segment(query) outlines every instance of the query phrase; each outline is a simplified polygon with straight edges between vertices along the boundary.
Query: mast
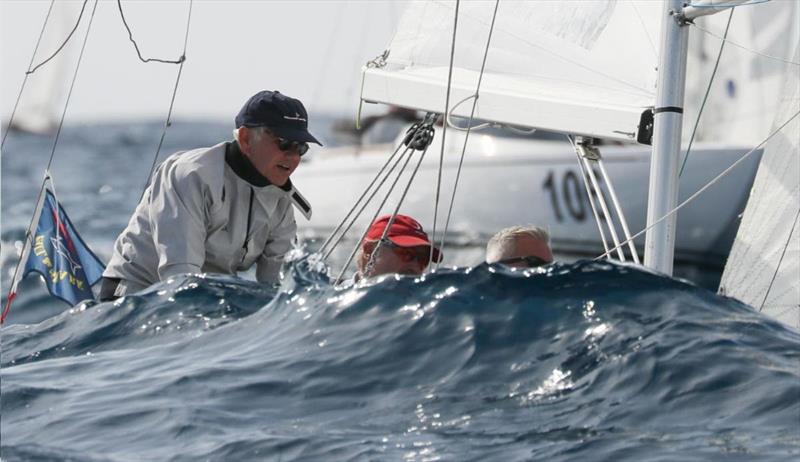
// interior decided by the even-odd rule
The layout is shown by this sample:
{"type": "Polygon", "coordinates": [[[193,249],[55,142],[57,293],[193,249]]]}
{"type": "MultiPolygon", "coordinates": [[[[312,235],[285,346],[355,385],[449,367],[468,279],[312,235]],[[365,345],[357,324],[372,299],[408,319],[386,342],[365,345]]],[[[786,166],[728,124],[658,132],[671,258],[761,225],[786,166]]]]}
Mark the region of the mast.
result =
{"type": "MultiPolygon", "coordinates": [[[[648,227],[675,208],[678,196],[678,171],[682,126],[688,40],[688,28],[684,26],[678,16],[681,11],[683,0],[665,0],[662,21],[657,95],[654,114],[653,152],[650,171],[647,222],[648,227]]],[[[672,276],[676,225],[676,215],[673,214],[651,228],[646,232],[645,253],[645,266],[672,276]]]]}
{"type": "Polygon", "coordinates": [[[665,0],[662,21],[658,78],[654,120],[653,151],[650,171],[647,222],[648,229],[645,245],[645,266],[672,276],[673,267],[675,236],[677,216],[672,214],[650,228],[653,224],[673,210],[677,206],[678,190],[678,166],[681,140],[688,40],[687,22],[701,16],[712,14],[746,3],[750,0],[730,0],[723,2],[715,0],[699,0],[684,8],[684,0],[665,0]]]}

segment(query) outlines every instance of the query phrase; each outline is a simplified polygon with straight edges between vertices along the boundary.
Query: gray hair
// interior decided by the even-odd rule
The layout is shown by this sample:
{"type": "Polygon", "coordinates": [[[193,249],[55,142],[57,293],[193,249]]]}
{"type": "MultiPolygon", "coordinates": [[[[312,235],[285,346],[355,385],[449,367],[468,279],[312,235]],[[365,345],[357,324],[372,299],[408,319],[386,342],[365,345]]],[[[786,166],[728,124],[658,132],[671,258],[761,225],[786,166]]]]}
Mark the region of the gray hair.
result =
{"type": "Polygon", "coordinates": [[[252,142],[258,143],[268,131],[268,127],[260,126],[255,127],[241,127],[233,129],[233,136],[236,141],[241,145],[240,139],[241,133],[240,131],[244,128],[248,129],[251,132],[252,142]]]}
{"type": "Polygon", "coordinates": [[[513,251],[516,238],[522,236],[528,236],[544,242],[549,246],[550,240],[549,234],[544,228],[536,226],[513,226],[505,229],[498,232],[488,241],[486,249],[486,261],[489,263],[495,263],[505,258],[508,252],[513,251]]]}

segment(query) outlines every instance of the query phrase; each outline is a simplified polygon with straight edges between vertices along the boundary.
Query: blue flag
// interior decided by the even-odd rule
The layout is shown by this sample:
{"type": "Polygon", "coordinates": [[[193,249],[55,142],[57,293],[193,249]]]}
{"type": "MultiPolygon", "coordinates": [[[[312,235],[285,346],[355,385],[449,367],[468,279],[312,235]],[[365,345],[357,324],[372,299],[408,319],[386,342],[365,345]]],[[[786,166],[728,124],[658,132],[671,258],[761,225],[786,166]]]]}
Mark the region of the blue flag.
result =
{"type": "Polygon", "coordinates": [[[32,237],[31,248],[21,278],[33,271],[42,275],[51,294],[72,305],[84,300],[93,298],[91,286],[100,279],[104,270],[104,265],[87,246],[78,234],[62,207],[57,202],[51,191],[47,189],[36,229],[32,237]]]}

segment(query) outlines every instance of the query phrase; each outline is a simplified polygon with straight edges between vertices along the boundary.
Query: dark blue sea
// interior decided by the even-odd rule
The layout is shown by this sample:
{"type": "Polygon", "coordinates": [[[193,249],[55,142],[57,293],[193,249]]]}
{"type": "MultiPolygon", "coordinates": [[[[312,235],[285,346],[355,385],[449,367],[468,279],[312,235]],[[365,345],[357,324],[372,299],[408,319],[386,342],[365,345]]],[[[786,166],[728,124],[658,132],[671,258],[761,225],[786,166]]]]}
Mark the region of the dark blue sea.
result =
{"type": "MultiPolygon", "coordinates": [[[[702,269],[695,281],[668,278],[628,265],[567,259],[546,269],[520,272],[480,263],[437,271],[420,278],[390,276],[347,288],[333,287],[311,239],[293,253],[280,288],[266,287],[243,278],[203,275],[180,276],[113,303],[85,303],[72,308],[49,296],[36,275],[24,279],[6,325],[2,328],[0,454],[3,461],[290,461],[295,460],[434,461],[793,461],[800,457],[800,334],[736,301],[713,293],[714,270],[702,269]]],[[[159,123],[71,126],[62,135],[51,170],[59,198],[83,237],[102,259],[107,261],[114,238],[125,226],[143,188],[160,135],[159,123]]],[[[2,153],[2,276],[3,304],[52,146],[52,138],[12,133],[2,153]]],[[[177,150],[209,145],[228,138],[231,127],[223,123],[174,123],[160,159],[177,150]]],[[[454,249],[465,259],[480,253],[475,248],[454,249]]]]}

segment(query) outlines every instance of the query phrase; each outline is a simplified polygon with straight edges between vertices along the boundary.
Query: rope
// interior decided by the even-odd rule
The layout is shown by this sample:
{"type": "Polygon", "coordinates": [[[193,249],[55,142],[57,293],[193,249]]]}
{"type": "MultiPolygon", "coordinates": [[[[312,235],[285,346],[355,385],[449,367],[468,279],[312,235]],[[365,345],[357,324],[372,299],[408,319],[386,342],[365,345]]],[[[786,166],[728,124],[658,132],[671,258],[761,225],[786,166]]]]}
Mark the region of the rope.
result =
{"type": "Polygon", "coordinates": [[[786,243],[781,254],[778,264],[775,269],[775,273],[773,275],[763,300],[759,308],[759,312],[763,310],[765,303],[771,291],[773,285],[775,281],[788,247],[790,243],[791,237],[794,233],[795,227],[800,217],[800,210],[798,210],[793,223],[792,228],[787,238],[786,243]]]}
{"type": "MultiPolygon", "coordinates": [[[[30,70],[33,63],[43,37],[45,29],[54,5],[55,0],[52,0],[49,7],[38,38],[29,63],[28,69],[30,70]]],[[[12,126],[17,108],[26,84],[28,77],[33,71],[27,71],[24,77],[14,105],[11,114],[8,125],[9,129],[12,126]]],[[[3,135],[2,140],[0,143],[0,150],[4,146],[9,130],[7,129],[3,135]]]]}
{"type": "Polygon", "coordinates": [[[321,93],[325,80],[329,77],[331,60],[334,54],[334,46],[339,45],[336,39],[341,36],[340,29],[343,22],[341,19],[343,13],[349,5],[345,4],[342,8],[336,8],[336,15],[332,20],[333,27],[327,41],[327,45],[323,55],[324,59],[322,64],[319,69],[317,79],[315,83],[313,92],[308,104],[309,108],[316,109],[319,105],[320,91],[321,93]]]}
{"type": "MultiPolygon", "coordinates": [[[[424,142],[425,146],[422,155],[423,158],[430,144],[433,135],[431,126],[435,120],[434,114],[428,113],[422,123],[413,125],[409,132],[403,142],[407,144],[409,148],[398,159],[392,168],[383,179],[370,198],[364,205],[359,213],[360,214],[385,181],[389,177],[396,167],[407,153],[409,153],[403,165],[378,208],[369,223],[373,223],[384,206],[406,168],[413,155],[415,148],[420,146],[420,142],[424,142]]],[[[369,227],[367,227],[362,234],[348,258],[344,266],[334,282],[334,286],[339,283],[369,231],[369,227]]],[[[400,202],[401,204],[409,187],[407,187],[400,202]]],[[[411,179],[413,179],[419,166],[419,162],[411,179]]]]}
{"type": "MultiPolygon", "coordinates": [[[[67,110],[73,89],[75,84],[82,60],[86,45],[93,21],[97,6],[99,0],[95,0],[94,6],[90,17],[86,32],[70,87],[62,114],[60,119],[53,146],[45,171],[45,175],[40,188],[38,197],[41,198],[48,181],[51,181],[50,170],[67,110]]],[[[25,254],[25,245],[30,245],[31,232],[33,228],[36,217],[36,210],[35,210],[28,228],[26,232],[25,243],[23,246],[23,250],[18,260],[12,281],[15,280],[20,266],[22,262],[22,258],[25,254]]],[[[7,308],[0,317],[0,323],[5,320],[10,303],[7,302],[7,308]]]]}
{"type": "MultiPolygon", "coordinates": [[[[56,238],[59,243],[61,238],[59,231],[57,231],[61,228],[60,211],[60,202],[56,190],[55,184],[49,171],[46,171],[46,181],[49,181],[56,204],[55,205],[55,220],[56,238]]],[[[57,257],[54,262],[54,267],[57,272],[61,271],[59,265],[61,259],[57,257]]]]}
{"type": "MultiPolygon", "coordinates": [[[[322,253],[347,221],[375,183],[403,146],[402,141],[396,149],[373,179],[353,206],[344,218],[319,249],[317,253],[322,253]]],[[[370,196],[348,226],[340,235],[338,239],[333,244],[329,251],[323,255],[322,260],[326,260],[343,238],[358,218],[365,208],[385,182],[386,179],[411,148],[409,147],[403,152],[384,178],[370,196]]]]}
{"type": "Polygon", "coordinates": [[[0,317],[0,325],[4,323],[14,299],[16,289],[15,284],[23,259],[27,257],[26,248],[33,245],[32,238],[33,228],[37,220],[37,214],[39,214],[43,205],[45,184],[51,180],[49,171],[45,170],[45,173],[40,190],[37,197],[37,202],[29,224],[26,230],[23,247],[19,258],[16,263],[14,272],[11,281],[11,285],[7,297],[6,305],[0,317]]]}
{"type": "MultiPolygon", "coordinates": [[[[435,239],[437,221],[441,187],[445,143],[448,124],[446,120],[443,126],[440,154],[435,196],[433,224],[432,226],[431,239],[435,239]]],[[[454,58],[458,18],[458,13],[460,2],[461,1],[457,0],[455,5],[454,22],[451,44],[450,58],[444,114],[449,114],[449,104],[452,86],[452,76],[454,65],[454,58]]],[[[430,266],[433,260],[434,246],[431,244],[428,265],[430,266]]]]}
{"type": "MultiPolygon", "coordinates": [[[[682,208],[688,204],[723,177],[725,176],[754,152],[760,148],[800,114],[800,111],[798,111],[779,127],[769,135],[756,146],[746,153],[739,159],[680,204],[653,223],[620,244],[620,246],[624,245],[641,235],[667,218],[676,213],[682,208]]],[[[597,260],[606,256],[617,248],[614,248],[595,258],[597,260]]]]}
{"type": "MultiPolygon", "coordinates": [[[[413,156],[413,150],[407,150],[408,154],[404,163],[386,195],[371,219],[370,223],[374,222],[382,209],[407,166],[410,160],[413,156]]],[[[334,285],[338,285],[361,245],[369,230],[369,225],[362,234],[348,258],[344,266],[334,282],[334,285]]],[[[399,157],[397,162],[398,164],[403,157],[399,157]]]]}
{"type": "MultiPolygon", "coordinates": [[[[477,94],[473,94],[466,97],[461,100],[455,104],[449,113],[447,113],[446,122],[454,129],[460,131],[466,132],[472,130],[481,130],[488,127],[492,125],[492,123],[488,122],[481,123],[474,126],[470,125],[471,121],[471,118],[468,120],[467,127],[459,127],[456,123],[452,121],[452,112],[456,110],[460,105],[471,99],[477,99],[477,94]]],[[[498,124],[498,126],[505,126],[502,124],[498,124]]]]}
{"type": "MultiPolygon", "coordinates": [[[[724,39],[720,45],[720,46],[717,58],[702,102],[697,116],[687,149],[679,173],[679,179],[682,174],[690,154],[692,145],[695,138],[696,132],[706,103],[720,62],[725,43],[724,39]]],[[[725,39],[727,37],[733,14],[735,9],[731,7],[729,18],[728,18],[724,34],[725,39]]]]}
{"type": "Polygon", "coordinates": [[[634,2],[629,3],[638,19],[642,30],[645,31],[645,35],[651,47],[653,53],[653,57],[657,60],[658,56],[658,52],[652,37],[648,32],[648,28],[647,28],[643,19],[634,2]]]}
{"type": "Polygon", "coordinates": [[[689,7],[701,9],[701,8],[714,9],[735,8],[754,5],[765,3],[771,0],[755,0],[750,2],[737,4],[733,3],[709,4],[704,5],[698,4],[694,4],[693,2],[689,2],[684,7],[689,7]]]}
{"type": "MultiPolygon", "coordinates": [[[[472,107],[468,123],[468,127],[472,122],[477,103],[480,88],[493,32],[498,8],[500,0],[496,0],[495,6],[490,26],[483,58],[472,107]]],[[[451,216],[458,184],[463,164],[463,161],[470,132],[469,127],[466,132],[461,154],[457,171],[444,230],[441,241],[440,251],[444,251],[444,245],[451,216]]],[[[437,262],[437,268],[438,268],[441,262],[437,262]]]]}
{"type": "MultiPolygon", "coordinates": [[[[51,60],[64,48],[71,38],[77,29],[79,25],[83,15],[88,0],[84,0],[81,9],[78,19],[66,38],[53,54],[37,65],[34,68],[27,71],[26,74],[32,74],[41,67],[51,60]]],[[[48,10],[48,17],[50,13],[48,10]]]]}
{"type": "Polygon", "coordinates": [[[736,43],[724,37],[722,37],[694,23],[690,22],[688,23],[701,31],[705,33],[739,48],[754,54],[770,59],[786,63],[791,65],[800,66],[800,63],[792,61],[779,57],[771,55],[748,48],[742,45],[736,43]]]}
{"type": "MultiPolygon", "coordinates": [[[[172,94],[167,116],[155,154],[146,181],[139,199],[141,201],[150,182],[155,169],[168,127],[171,127],[171,120],[174,104],[178,89],[186,57],[186,52],[190,27],[193,0],[190,0],[188,13],[182,54],[180,60],[176,62],[156,60],[155,61],[179,64],[178,72],[172,94]]],[[[117,1],[120,8],[120,13],[122,14],[121,4],[117,1]]],[[[123,22],[125,21],[123,15],[123,22]]],[[[131,40],[133,40],[131,35],[131,40]]],[[[138,54],[138,46],[137,51],[138,54]]]]}
{"type": "MultiPolygon", "coordinates": [[[[374,262],[382,245],[388,240],[387,235],[411,186],[414,180],[427,151],[429,147],[426,147],[422,152],[417,163],[397,204],[391,216],[389,221],[383,231],[382,235],[370,257],[365,269],[365,274],[369,274],[374,264],[374,262]]],[[[432,255],[429,259],[432,260],[432,255]]]]}
{"type": "MultiPolygon", "coordinates": [[[[47,182],[51,181],[50,170],[62,128],[65,117],[80,67],[85,49],[91,29],[98,2],[98,0],[95,0],[76,66],[62,113],[49,159],[45,171],[45,175],[41,184],[38,197],[42,198],[47,182]]],[[[25,245],[30,245],[31,234],[36,218],[36,209],[26,232],[25,243],[20,257],[17,263],[12,281],[15,280],[20,266],[22,262],[22,258],[25,254],[25,245]]],[[[7,314],[7,309],[0,318],[0,321],[4,321],[7,314]]],[[[45,62],[50,60],[55,54],[49,58],[45,62]]],[[[10,309],[10,302],[6,307],[10,309]]],[[[37,68],[44,64],[43,61],[37,68]]],[[[63,48],[63,43],[59,50],[63,48]]],[[[82,8],[81,15],[84,13],[82,8]]],[[[32,70],[26,74],[32,73],[32,70]]],[[[84,3],[84,8],[86,3],[87,0],[84,3]]],[[[73,35],[71,31],[70,37],[73,35]]]]}
{"type": "MultiPolygon", "coordinates": [[[[52,163],[63,125],[65,117],[76,81],[77,77],[82,61],[82,59],[91,29],[98,2],[100,0],[95,0],[94,6],[92,10],[87,29],[81,49],[67,96],[63,111],[62,112],[49,159],[45,171],[49,171],[52,163]]],[[[42,186],[44,188],[44,182],[42,186]]]]}
{"type": "MultiPolygon", "coordinates": [[[[132,32],[126,20],[121,4],[121,0],[117,0],[118,9],[124,25],[128,33],[129,39],[133,44],[139,59],[144,63],[153,62],[172,64],[182,64],[185,60],[185,44],[184,47],[184,53],[176,60],[169,60],[157,58],[144,58],[141,53],[137,42],[134,40],[132,32]]],[[[190,15],[191,13],[191,6],[192,0],[190,0],[190,15]]],[[[187,36],[188,34],[188,25],[187,27],[187,36]]]]}

